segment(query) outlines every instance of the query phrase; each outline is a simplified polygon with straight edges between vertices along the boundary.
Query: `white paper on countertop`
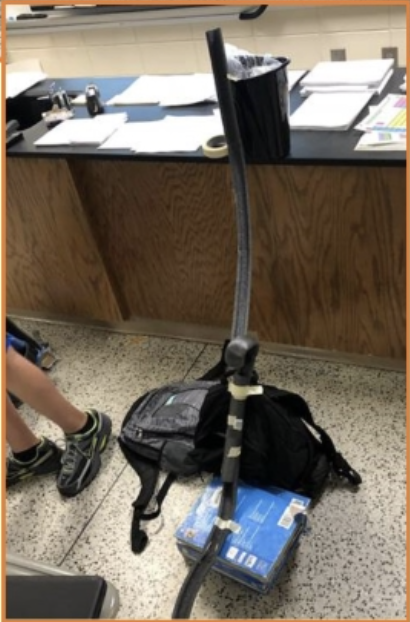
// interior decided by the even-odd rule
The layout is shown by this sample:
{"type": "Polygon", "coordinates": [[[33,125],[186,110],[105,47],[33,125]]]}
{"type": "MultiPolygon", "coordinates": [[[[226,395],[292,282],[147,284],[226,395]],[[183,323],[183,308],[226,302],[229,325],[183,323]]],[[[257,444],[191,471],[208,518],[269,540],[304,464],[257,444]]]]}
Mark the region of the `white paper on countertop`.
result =
{"type": "Polygon", "coordinates": [[[27,59],[27,60],[10,63],[6,65],[6,98],[12,98],[16,97],[32,87],[36,84],[48,78],[47,74],[43,70],[40,61],[37,59],[27,59]]]}
{"type": "Polygon", "coordinates": [[[295,130],[330,130],[339,131],[349,129],[363,109],[373,96],[373,93],[361,92],[356,93],[315,93],[309,96],[295,112],[290,116],[290,127],[295,130]]]}
{"type": "Polygon", "coordinates": [[[102,150],[128,150],[138,153],[162,153],[185,152],[195,152],[208,140],[214,136],[223,134],[223,128],[219,109],[211,115],[203,116],[167,116],[163,119],[157,121],[139,122],[128,123],[119,129],[105,142],[98,148],[102,150]]]}
{"type": "Polygon", "coordinates": [[[91,119],[70,119],[61,123],[46,133],[38,140],[33,144],[37,147],[70,146],[97,146],[105,141],[120,127],[127,122],[127,113],[119,113],[117,114],[111,114],[99,115],[91,119]]]}
{"type": "Polygon", "coordinates": [[[386,76],[392,70],[394,63],[394,59],[371,59],[369,60],[335,61],[324,61],[317,63],[313,69],[302,79],[301,84],[303,87],[322,86],[342,86],[367,85],[374,88],[379,86],[386,76]]]}
{"type": "Polygon", "coordinates": [[[137,79],[121,93],[108,100],[107,105],[115,105],[119,106],[134,105],[154,105],[158,104],[165,107],[175,106],[186,106],[208,101],[216,101],[216,94],[213,76],[212,74],[192,74],[188,75],[167,75],[163,76],[155,75],[144,75],[137,79]]]}

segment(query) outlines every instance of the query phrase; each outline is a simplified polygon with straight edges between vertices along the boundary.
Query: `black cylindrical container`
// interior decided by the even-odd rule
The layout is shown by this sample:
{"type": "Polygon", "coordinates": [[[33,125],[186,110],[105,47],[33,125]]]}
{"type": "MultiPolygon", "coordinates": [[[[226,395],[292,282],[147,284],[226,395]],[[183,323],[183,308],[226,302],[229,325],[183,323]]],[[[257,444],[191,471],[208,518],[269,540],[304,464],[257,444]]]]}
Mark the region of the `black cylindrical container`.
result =
{"type": "Polygon", "coordinates": [[[290,59],[280,57],[275,59],[280,62],[280,66],[273,68],[266,73],[257,76],[239,80],[230,79],[244,150],[247,160],[264,163],[286,157],[290,151],[289,97],[287,70],[290,59]]]}

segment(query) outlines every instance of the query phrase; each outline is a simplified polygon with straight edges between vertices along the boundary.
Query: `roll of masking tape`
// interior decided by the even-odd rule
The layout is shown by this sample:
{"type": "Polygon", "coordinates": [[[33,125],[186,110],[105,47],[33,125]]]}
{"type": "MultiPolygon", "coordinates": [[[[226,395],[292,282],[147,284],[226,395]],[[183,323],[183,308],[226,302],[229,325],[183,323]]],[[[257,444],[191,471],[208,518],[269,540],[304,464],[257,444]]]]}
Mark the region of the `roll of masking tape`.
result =
{"type": "Polygon", "coordinates": [[[221,135],[210,138],[202,147],[204,155],[208,158],[213,159],[217,159],[225,157],[228,155],[228,147],[224,136],[221,135]]]}

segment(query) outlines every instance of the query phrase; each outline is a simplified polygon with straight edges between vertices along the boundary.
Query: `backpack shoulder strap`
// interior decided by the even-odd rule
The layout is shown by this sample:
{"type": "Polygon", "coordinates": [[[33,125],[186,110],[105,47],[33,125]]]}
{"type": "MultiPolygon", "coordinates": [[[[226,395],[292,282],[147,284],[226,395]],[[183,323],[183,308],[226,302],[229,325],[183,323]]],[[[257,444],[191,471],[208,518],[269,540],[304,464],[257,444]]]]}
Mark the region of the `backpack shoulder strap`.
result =
{"type": "MultiPolygon", "coordinates": [[[[226,339],[221,350],[221,355],[219,361],[211,368],[198,379],[200,381],[218,381],[222,383],[227,385],[228,379],[234,374],[234,370],[228,367],[225,360],[225,353],[230,341],[226,339]]],[[[252,372],[251,384],[257,384],[259,379],[256,369],[252,372]]]]}
{"type": "Polygon", "coordinates": [[[139,554],[143,552],[148,544],[148,537],[145,531],[141,527],[141,521],[146,521],[155,519],[160,515],[162,504],[172,484],[177,477],[173,474],[169,474],[162,485],[155,499],[155,493],[157,486],[160,471],[159,467],[156,463],[140,459],[119,439],[118,440],[121,448],[127,460],[140,478],[141,486],[139,493],[133,504],[133,512],[130,537],[132,550],[135,554],[139,554]],[[146,511],[153,499],[156,503],[156,510],[147,514],[146,511]]]}
{"type": "Polygon", "coordinates": [[[268,387],[271,396],[280,400],[287,401],[292,410],[293,414],[297,415],[301,419],[317,432],[320,438],[322,444],[323,450],[332,466],[334,472],[340,477],[346,478],[352,485],[359,486],[362,482],[362,478],[349,464],[340,452],[337,451],[331,438],[326,431],[315,422],[310,409],[307,403],[300,395],[282,390],[276,389],[276,387],[268,387]]]}
{"type": "Polygon", "coordinates": [[[227,339],[222,346],[221,355],[219,360],[214,366],[201,376],[198,380],[203,381],[209,381],[220,380],[224,378],[228,372],[224,357],[225,357],[225,351],[229,342],[227,339]]]}
{"type": "Polygon", "coordinates": [[[358,486],[362,483],[362,479],[358,472],[353,469],[341,453],[337,451],[332,440],[325,430],[315,423],[311,416],[311,421],[306,422],[319,434],[323,449],[332,466],[333,470],[337,476],[346,478],[353,486],[358,486]]]}

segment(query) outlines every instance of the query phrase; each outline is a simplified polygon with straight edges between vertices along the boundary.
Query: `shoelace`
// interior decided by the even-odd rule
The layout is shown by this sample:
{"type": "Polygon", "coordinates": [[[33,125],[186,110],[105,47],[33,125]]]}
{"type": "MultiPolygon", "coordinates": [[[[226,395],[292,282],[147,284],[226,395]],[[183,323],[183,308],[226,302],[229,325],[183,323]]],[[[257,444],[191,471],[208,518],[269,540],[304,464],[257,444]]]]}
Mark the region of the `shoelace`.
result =
{"type": "Polygon", "coordinates": [[[83,457],[88,460],[90,456],[80,448],[76,442],[72,441],[66,441],[66,448],[62,458],[62,468],[61,472],[65,474],[71,474],[75,470],[77,463],[77,458],[79,453],[83,457]]]}

